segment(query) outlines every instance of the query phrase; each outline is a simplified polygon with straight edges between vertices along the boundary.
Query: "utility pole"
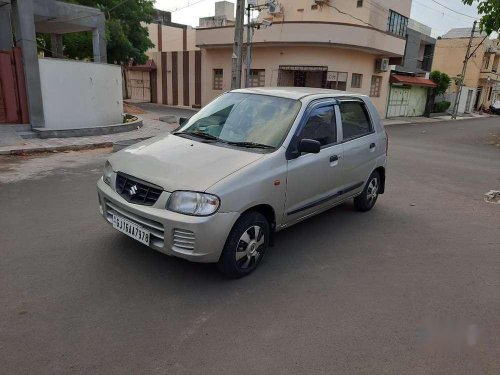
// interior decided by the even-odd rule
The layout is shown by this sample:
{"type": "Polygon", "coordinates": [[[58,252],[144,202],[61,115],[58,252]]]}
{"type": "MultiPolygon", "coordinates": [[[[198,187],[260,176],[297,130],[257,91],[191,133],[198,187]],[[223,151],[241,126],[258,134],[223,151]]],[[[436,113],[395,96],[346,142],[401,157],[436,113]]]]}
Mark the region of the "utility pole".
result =
{"type": "Polygon", "coordinates": [[[245,4],[245,0],[237,0],[236,7],[236,16],[235,31],[233,48],[232,59],[232,70],[231,85],[231,89],[241,88],[242,59],[243,33],[244,26],[245,4]]]}
{"type": "Polygon", "coordinates": [[[250,78],[251,56],[251,49],[252,37],[253,29],[251,23],[251,5],[249,0],[247,7],[247,38],[246,45],[247,43],[246,62],[246,72],[245,87],[250,87],[250,78]]]}
{"type": "Polygon", "coordinates": [[[477,21],[474,21],[473,26],[469,40],[469,41],[463,65],[462,73],[460,79],[458,91],[455,101],[453,110],[452,115],[452,119],[456,119],[460,100],[464,81],[468,62],[471,56],[469,55],[477,23],[477,21]]]}

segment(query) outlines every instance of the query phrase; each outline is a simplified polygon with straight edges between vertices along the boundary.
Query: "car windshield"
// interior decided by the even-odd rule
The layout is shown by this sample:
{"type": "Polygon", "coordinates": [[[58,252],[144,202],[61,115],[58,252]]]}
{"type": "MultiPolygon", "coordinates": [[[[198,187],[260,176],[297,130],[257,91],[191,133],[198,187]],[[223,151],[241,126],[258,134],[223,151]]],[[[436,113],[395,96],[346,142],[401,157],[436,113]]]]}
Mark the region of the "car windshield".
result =
{"type": "Polygon", "coordinates": [[[287,134],[301,107],[301,101],[264,95],[241,93],[228,93],[219,97],[207,105],[191,118],[186,125],[181,128],[177,134],[183,133],[188,134],[209,140],[216,140],[245,147],[275,148],[281,145],[287,134]]]}

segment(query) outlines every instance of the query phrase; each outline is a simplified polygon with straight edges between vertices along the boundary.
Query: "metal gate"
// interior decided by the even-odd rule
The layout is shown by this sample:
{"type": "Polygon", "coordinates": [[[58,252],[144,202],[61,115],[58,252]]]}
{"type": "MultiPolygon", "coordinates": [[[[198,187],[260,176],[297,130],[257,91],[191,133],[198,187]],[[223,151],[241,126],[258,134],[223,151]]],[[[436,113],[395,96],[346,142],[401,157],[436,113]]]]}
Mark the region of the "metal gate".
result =
{"type": "Polygon", "coordinates": [[[27,101],[24,74],[21,61],[22,61],[21,50],[16,47],[9,51],[0,51],[0,123],[27,123],[29,122],[27,101]]]}
{"type": "Polygon", "coordinates": [[[388,104],[387,113],[387,117],[406,117],[408,113],[410,89],[409,87],[397,87],[391,86],[388,104]]]}
{"type": "Polygon", "coordinates": [[[141,102],[151,102],[151,85],[150,72],[148,71],[129,70],[128,73],[129,83],[128,83],[130,99],[141,102]]]}

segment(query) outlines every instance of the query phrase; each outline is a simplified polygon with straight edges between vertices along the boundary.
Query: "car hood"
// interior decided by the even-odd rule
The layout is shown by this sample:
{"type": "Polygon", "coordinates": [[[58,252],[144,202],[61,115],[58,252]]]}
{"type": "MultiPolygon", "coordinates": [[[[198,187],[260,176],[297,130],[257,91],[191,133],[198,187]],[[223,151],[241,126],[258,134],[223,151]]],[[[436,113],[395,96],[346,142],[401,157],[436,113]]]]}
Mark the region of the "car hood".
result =
{"type": "Polygon", "coordinates": [[[264,155],[259,153],[219,146],[192,140],[170,134],[163,136],[157,137],[144,141],[118,152],[109,159],[115,172],[122,172],[132,176],[162,187],[165,191],[185,190],[204,191],[223,178],[260,159],[264,155]]]}

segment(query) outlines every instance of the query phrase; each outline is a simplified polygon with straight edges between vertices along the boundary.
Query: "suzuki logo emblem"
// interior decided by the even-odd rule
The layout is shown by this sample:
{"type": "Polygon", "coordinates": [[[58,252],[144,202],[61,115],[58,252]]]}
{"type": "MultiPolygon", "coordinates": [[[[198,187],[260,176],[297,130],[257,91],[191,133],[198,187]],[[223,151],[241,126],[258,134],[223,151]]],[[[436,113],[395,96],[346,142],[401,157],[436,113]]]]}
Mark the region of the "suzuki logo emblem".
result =
{"type": "Polygon", "coordinates": [[[132,196],[136,194],[138,190],[137,185],[133,185],[129,190],[129,194],[132,196]]]}

